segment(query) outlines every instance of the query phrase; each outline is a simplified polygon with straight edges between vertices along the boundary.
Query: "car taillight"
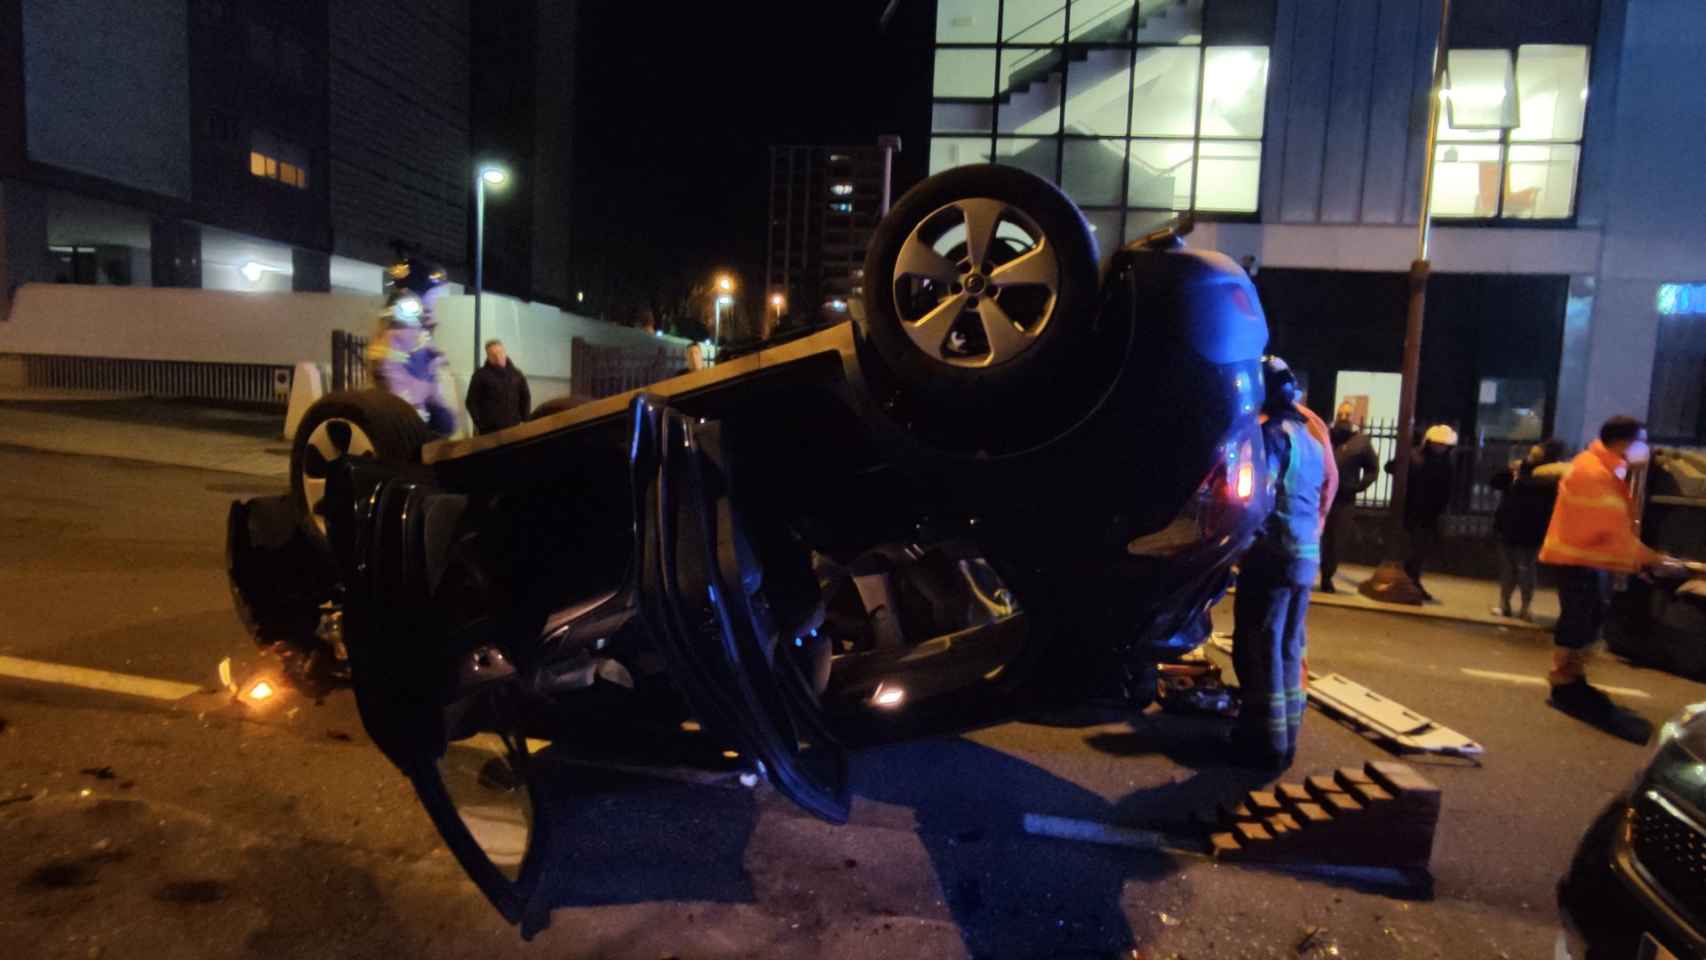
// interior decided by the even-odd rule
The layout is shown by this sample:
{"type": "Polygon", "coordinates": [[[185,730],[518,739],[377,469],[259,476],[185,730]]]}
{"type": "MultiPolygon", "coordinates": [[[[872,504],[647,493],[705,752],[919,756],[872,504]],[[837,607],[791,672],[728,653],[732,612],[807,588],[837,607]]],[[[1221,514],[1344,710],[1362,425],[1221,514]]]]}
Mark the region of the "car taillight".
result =
{"type": "Polygon", "coordinates": [[[1239,464],[1237,470],[1235,492],[1238,499],[1247,501],[1252,497],[1254,490],[1254,472],[1253,463],[1247,459],[1239,464]]]}

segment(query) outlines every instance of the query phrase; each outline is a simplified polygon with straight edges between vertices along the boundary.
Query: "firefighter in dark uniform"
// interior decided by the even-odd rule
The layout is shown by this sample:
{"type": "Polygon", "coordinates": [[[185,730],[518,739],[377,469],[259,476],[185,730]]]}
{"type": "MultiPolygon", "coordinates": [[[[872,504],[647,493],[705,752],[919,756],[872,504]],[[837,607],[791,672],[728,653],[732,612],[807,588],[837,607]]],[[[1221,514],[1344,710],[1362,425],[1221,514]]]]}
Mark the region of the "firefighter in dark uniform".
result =
{"type": "Polygon", "coordinates": [[[440,438],[452,435],[457,430],[457,416],[442,394],[438,378],[447,361],[433,343],[432,332],[436,324],[435,305],[444,292],[445,272],[412,257],[388,269],[387,307],[380,316],[379,328],[367,347],[371,374],[377,385],[413,405],[431,431],[440,438]]]}
{"type": "Polygon", "coordinates": [[[1289,767],[1295,756],[1306,698],[1302,674],[1306,647],[1305,620],[1312,586],[1318,574],[1324,507],[1331,503],[1331,475],[1325,463],[1331,457],[1299,407],[1300,390],[1295,376],[1282,359],[1270,356],[1263,359],[1265,386],[1262,432],[1273,509],[1241,563],[1234,607],[1234,664],[1242,698],[1234,743],[1236,759],[1249,766],[1275,772],[1289,767]]]}

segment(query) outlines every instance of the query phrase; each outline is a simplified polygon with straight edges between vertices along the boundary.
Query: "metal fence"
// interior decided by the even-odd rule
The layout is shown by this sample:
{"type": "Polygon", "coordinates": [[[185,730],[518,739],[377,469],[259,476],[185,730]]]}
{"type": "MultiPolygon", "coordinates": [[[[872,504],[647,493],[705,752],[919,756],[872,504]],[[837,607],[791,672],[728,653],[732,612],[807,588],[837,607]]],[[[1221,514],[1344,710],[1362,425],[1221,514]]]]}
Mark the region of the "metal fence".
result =
{"type": "Polygon", "coordinates": [[[368,339],[345,331],[333,331],[331,337],[332,390],[352,390],[364,388],[367,384],[367,367],[365,361],[368,339]]]}
{"type": "MultiPolygon", "coordinates": [[[[1501,494],[1490,486],[1490,479],[1513,461],[1524,457],[1535,440],[1531,438],[1482,437],[1462,437],[1453,461],[1453,490],[1445,522],[1447,534],[1458,536],[1482,536],[1490,531],[1492,514],[1496,510],[1501,494]]],[[[1363,428],[1376,452],[1381,468],[1373,485],[1356,498],[1356,507],[1384,511],[1391,504],[1394,476],[1384,468],[1397,458],[1397,429],[1395,421],[1371,421],[1363,428]]]]}
{"type": "Polygon", "coordinates": [[[22,354],[26,383],[29,388],[82,390],[138,394],[166,398],[184,398],[282,405],[287,401],[291,382],[291,368],[274,365],[62,356],[22,354]]]}
{"type": "Polygon", "coordinates": [[[593,344],[576,337],[571,344],[571,392],[575,395],[593,399],[606,397],[645,387],[683,372],[687,365],[682,350],[661,345],[654,349],[593,344]]]}

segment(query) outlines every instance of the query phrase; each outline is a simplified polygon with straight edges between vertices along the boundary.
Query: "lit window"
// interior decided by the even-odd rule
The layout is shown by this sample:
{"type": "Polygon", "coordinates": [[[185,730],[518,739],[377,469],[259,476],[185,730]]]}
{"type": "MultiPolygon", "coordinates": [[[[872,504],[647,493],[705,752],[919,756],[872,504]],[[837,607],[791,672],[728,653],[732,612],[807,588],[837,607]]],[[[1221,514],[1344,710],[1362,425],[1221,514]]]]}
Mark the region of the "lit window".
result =
{"type": "Polygon", "coordinates": [[[830,192],[836,196],[849,196],[854,192],[854,188],[851,183],[843,182],[839,182],[831,185],[830,192]]]}
{"type": "Polygon", "coordinates": [[[1517,48],[1514,60],[1508,50],[1451,50],[1449,89],[1442,91],[1431,213],[1441,218],[1566,219],[1573,215],[1588,92],[1588,47],[1579,45],[1524,45],[1517,48]]]}
{"type": "Polygon", "coordinates": [[[307,189],[307,165],[305,161],[305,151],[266,132],[257,130],[252,135],[253,141],[249,158],[249,170],[252,176],[275,181],[299,189],[307,189]]]}
{"type": "Polygon", "coordinates": [[[1257,213],[1271,54],[1265,40],[1273,28],[1260,17],[1232,12],[1204,20],[1208,0],[938,0],[929,173],[962,165],[993,162],[1019,167],[1060,185],[1083,209],[1105,246],[1190,210],[1245,215],[1257,213]],[[1204,45],[1217,37],[1240,38],[1236,45],[1204,45]]]}

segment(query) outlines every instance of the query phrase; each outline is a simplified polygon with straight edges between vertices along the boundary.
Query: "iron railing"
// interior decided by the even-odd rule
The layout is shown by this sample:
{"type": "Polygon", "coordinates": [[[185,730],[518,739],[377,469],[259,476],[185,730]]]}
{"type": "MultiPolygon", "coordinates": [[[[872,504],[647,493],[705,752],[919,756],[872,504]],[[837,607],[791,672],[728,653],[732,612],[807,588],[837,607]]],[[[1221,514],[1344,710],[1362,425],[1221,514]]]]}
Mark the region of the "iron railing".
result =
{"type": "Polygon", "coordinates": [[[685,371],[687,364],[680,348],[661,345],[655,348],[627,347],[593,344],[576,337],[571,344],[571,394],[592,399],[610,396],[642,388],[685,371]]]}
{"type": "Polygon", "coordinates": [[[349,332],[334,330],[331,336],[331,364],[332,378],[331,390],[360,390],[367,385],[368,375],[365,361],[368,339],[349,332]]]}
{"type": "Polygon", "coordinates": [[[134,394],[173,399],[181,398],[282,405],[288,400],[292,373],[290,367],[247,363],[227,363],[22,354],[26,385],[32,389],[79,390],[134,394]]]}

